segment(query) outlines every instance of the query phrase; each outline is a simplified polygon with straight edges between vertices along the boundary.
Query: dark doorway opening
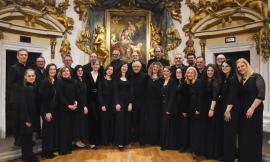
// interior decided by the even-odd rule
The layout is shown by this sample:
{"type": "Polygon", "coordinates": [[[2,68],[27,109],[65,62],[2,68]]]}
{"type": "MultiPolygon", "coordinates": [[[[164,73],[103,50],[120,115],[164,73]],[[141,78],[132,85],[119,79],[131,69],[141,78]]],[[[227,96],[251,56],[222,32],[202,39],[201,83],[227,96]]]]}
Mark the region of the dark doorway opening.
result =
{"type": "MultiPolygon", "coordinates": [[[[7,84],[6,85],[6,108],[5,106],[6,112],[6,136],[12,136],[13,134],[13,111],[10,105],[9,100],[9,95],[10,93],[8,89],[7,88],[7,84]]],[[[17,51],[13,50],[6,50],[6,84],[9,73],[8,75],[8,71],[10,67],[11,66],[17,62],[17,57],[16,59],[17,51]]],[[[29,52],[28,55],[28,60],[27,64],[29,68],[34,68],[35,66],[35,62],[36,58],[40,56],[41,54],[42,53],[29,52]]]]}
{"type": "MultiPolygon", "coordinates": [[[[250,64],[250,51],[240,51],[238,52],[234,52],[222,53],[226,58],[227,59],[231,60],[234,64],[239,58],[245,58],[250,64]]],[[[217,55],[222,54],[220,53],[216,53],[214,54],[216,59],[217,55]]]]}

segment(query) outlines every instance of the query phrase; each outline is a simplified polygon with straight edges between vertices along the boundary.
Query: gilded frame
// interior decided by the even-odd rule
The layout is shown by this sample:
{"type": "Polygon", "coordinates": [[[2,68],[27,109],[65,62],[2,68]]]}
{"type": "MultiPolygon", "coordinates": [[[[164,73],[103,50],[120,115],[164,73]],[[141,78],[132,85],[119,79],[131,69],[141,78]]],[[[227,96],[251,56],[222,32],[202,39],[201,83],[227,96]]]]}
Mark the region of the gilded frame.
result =
{"type": "MultiPolygon", "coordinates": [[[[151,46],[150,48],[151,34],[151,30],[150,26],[151,20],[151,11],[139,9],[131,9],[127,10],[117,9],[107,9],[106,11],[105,9],[105,14],[106,32],[106,46],[108,50],[111,51],[111,16],[113,15],[117,15],[121,16],[126,15],[139,16],[143,16],[145,17],[146,27],[145,25],[146,30],[146,34],[145,39],[146,37],[145,44],[145,54],[144,58],[140,58],[146,62],[143,63],[147,63],[147,62],[150,58],[150,52],[151,46]]],[[[111,54],[112,53],[110,52],[109,59],[110,61],[111,54]]]]}

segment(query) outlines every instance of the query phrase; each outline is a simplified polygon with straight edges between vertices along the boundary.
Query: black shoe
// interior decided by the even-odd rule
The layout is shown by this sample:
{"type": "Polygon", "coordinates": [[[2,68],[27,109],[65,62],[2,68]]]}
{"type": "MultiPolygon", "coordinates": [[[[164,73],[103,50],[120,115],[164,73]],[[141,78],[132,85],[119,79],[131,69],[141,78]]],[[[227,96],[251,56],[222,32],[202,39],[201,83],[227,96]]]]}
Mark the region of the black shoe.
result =
{"type": "Polygon", "coordinates": [[[121,151],[124,150],[124,146],[122,145],[118,145],[118,149],[121,151]]]}
{"type": "Polygon", "coordinates": [[[56,155],[52,153],[48,153],[40,155],[44,158],[48,159],[52,159],[56,157],[56,155]]]}
{"type": "Polygon", "coordinates": [[[197,154],[196,156],[195,152],[192,153],[192,158],[195,159],[197,158],[197,154]]]}

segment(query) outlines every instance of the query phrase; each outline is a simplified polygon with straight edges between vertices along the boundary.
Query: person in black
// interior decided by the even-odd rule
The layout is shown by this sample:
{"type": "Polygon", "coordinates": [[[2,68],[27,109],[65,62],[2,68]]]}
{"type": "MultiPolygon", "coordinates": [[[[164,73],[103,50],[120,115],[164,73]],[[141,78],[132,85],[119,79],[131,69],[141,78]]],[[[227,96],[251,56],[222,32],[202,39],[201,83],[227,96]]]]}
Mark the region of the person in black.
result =
{"type": "Polygon", "coordinates": [[[260,74],[253,72],[251,67],[247,60],[241,58],[236,61],[237,73],[240,84],[240,102],[239,111],[240,115],[239,126],[240,126],[239,131],[239,162],[262,162],[262,150],[263,128],[263,101],[265,98],[265,84],[264,80],[260,74]]]}
{"type": "Polygon", "coordinates": [[[143,106],[145,102],[145,94],[146,84],[145,84],[148,77],[146,73],[142,72],[142,65],[140,61],[136,61],[132,63],[132,69],[133,73],[132,73],[130,78],[132,89],[133,87],[133,95],[132,93],[133,99],[133,109],[131,115],[132,113],[131,130],[131,134],[133,142],[137,141],[139,140],[140,128],[140,123],[141,111],[143,110],[143,106]]]}
{"type": "Polygon", "coordinates": [[[114,129],[114,125],[115,121],[114,120],[114,116],[115,110],[113,104],[113,83],[112,79],[113,71],[113,66],[110,66],[110,65],[105,68],[105,74],[104,76],[99,83],[98,88],[98,97],[100,105],[101,113],[100,111],[101,121],[101,144],[106,146],[113,143],[114,129]]]}
{"type": "Polygon", "coordinates": [[[40,118],[41,114],[42,98],[42,91],[40,91],[41,84],[45,78],[45,63],[46,65],[45,58],[42,56],[40,56],[36,58],[36,66],[35,70],[36,78],[36,83],[35,81],[37,88],[38,92],[37,97],[37,110],[36,118],[37,128],[36,126],[35,131],[37,134],[37,138],[40,138],[41,136],[41,127],[40,118]]]}
{"type": "MultiPolygon", "coordinates": [[[[98,55],[94,52],[90,54],[89,59],[89,63],[88,63],[84,65],[83,64],[84,77],[89,76],[92,70],[91,63],[92,62],[96,61],[97,60],[98,62],[98,55]]],[[[100,64],[99,73],[102,75],[104,71],[104,69],[102,65],[101,65],[100,64]]]]}
{"type": "Polygon", "coordinates": [[[178,128],[177,148],[179,149],[179,153],[180,152],[184,151],[184,147],[188,144],[186,144],[187,141],[182,140],[187,138],[188,137],[183,137],[183,135],[186,135],[186,131],[188,130],[187,125],[187,120],[186,115],[183,111],[184,101],[184,90],[183,86],[184,82],[184,76],[183,78],[182,68],[180,67],[175,69],[175,77],[177,85],[177,93],[176,97],[177,103],[177,113],[178,125],[177,125],[179,129],[178,128]]]}
{"type": "Polygon", "coordinates": [[[113,66],[114,71],[113,76],[114,78],[119,76],[116,75],[120,73],[120,67],[123,63],[120,59],[120,51],[116,49],[114,50],[113,51],[111,55],[111,60],[112,58],[110,65],[113,66]]]}
{"type": "Polygon", "coordinates": [[[59,114],[57,104],[57,95],[56,86],[57,68],[55,64],[50,64],[46,66],[45,75],[45,80],[42,81],[41,85],[40,90],[42,93],[42,104],[41,115],[43,120],[42,127],[42,157],[50,159],[55,157],[56,156],[52,153],[58,148],[58,138],[57,138],[59,114]]]}
{"type": "Polygon", "coordinates": [[[218,79],[218,72],[214,64],[208,64],[204,73],[202,77],[201,84],[201,103],[200,101],[202,120],[201,119],[202,129],[201,135],[203,139],[202,140],[202,150],[204,150],[204,153],[203,153],[206,157],[211,159],[215,159],[219,158],[222,154],[222,141],[223,137],[219,137],[223,134],[218,132],[220,128],[224,128],[218,123],[219,119],[217,118],[221,118],[224,116],[220,116],[220,110],[222,113],[221,107],[217,106],[217,102],[219,94],[220,85],[218,79]]]}
{"type": "Polygon", "coordinates": [[[198,74],[198,78],[199,80],[202,76],[205,70],[206,66],[205,64],[206,64],[205,60],[202,56],[198,56],[196,59],[196,67],[198,74]]]}
{"type": "Polygon", "coordinates": [[[63,58],[63,62],[64,66],[62,67],[68,67],[70,70],[71,74],[71,78],[74,78],[75,75],[74,68],[72,68],[73,59],[71,55],[67,55],[63,58]]]}
{"type": "Polygon", "coordinates": [[[175,81],[172,77],[172,71],[170,67],[166,65],[163,69],[163,76],[164,80],[163,85],[161,89],[161,104],[162,108],[161,113],[161,132],[160,137],[161,141],[160,142],[161,150],[176,149],[177,149],[177,134],[175,131],[177,128],[177,106],[176,97],[177,89],[177,85],[175,81]]]}
{"type": "Polygon", "coordinates": [[[141,111],[140,132],[140,143],[143,144],[159,145],[160,143],[160,125],[161,103],[161,95],[162,79],[161,81],[162,75],[162,70],[163,68],[160,62],[153,62],[150,66],[148,70],[148,74],[149,76],[147,80],[146,81],[146,91],[144,96],[146,97],[145,104],[145,105],[141,111]]]}
{"type": "Polygon", "coordinates": [[[100,73],[99,72],[100,65],[97,59],[96,61],[95,61],[91,63],[92,67],[92,72],[91,70],[90,75],[86,76],[85,81],[86,81],[87,89],[87,104],[89,109],[88,116],[89,140],[90,148],[95,149],[97,149],[97,145],[101,144],[100,143],[100,104],[98,101],[98,85],[102,77],[100,73]]]}
{"type": "Polygon", "coordinates": [[[17,63],[11,66],[7,74],[7,89],[9,89],[10,94],[8,94],[8,100],[11,106],[10,108],[9,108],[13,117],[12,119],[13,123],[13,127],[14,129],[13,131],[15,140],[14,144],[15,146],[19,146],[21,145],[20,134],[20,128],[19,107],[18,103],[19,99],[19,93],[18,93],[23,86],[24,74],[26,69],[26,65],[28,57],[28,53],[26,49],[20,49],[17,53],[17,63]]]}
{"type": "Polygon", "coordinates": [[[140,52],[138,51],[134,51],[133,53],[132,51],[131,58],[132,56],[132,61],[128,64],[129,72],[131,75],[133,72],[132,67],[132,63],[136,61],[138,61],[140,61],[140,63],[141,63],[142,66],[141,71],[145,73],[147,73],[146,66],[143,62],[142,64],[142,61],[141,61],[140,60],[140,52]]]}
{"type": "Polygon", "coordinates": [[[75,74],[75,81],[77,89],[78,99],[78,109],[75,110],[75,121],[73,126],[74,130],[74,135],[73,139],[75,144],[78,148],[82,148],[86,146],[85,142],[89,141],[88,140],[88,126],[87,121],[88,123],[87,117],[88,113],[87,100],[87,87],[84,79],[83,76],[84,71],[83,70],[83,66],[79,65],[78,65],[74,68],[75,74]]]}
{"type": "Polygon", "coordinates": [[[187,54],[186,58],[187,56],[187,61],[188,67],[195,67],[196,58],[195,54],[190,53],[188,54],[187,54]]]}
{"type": "Polygon", "coordinates": [[[162,48],[160,46],[156,46],[154,49],[154,58],[149,60],[147,66],[147,70],[153,62],[159,62],[164,66],[169,66],[170,64],[168,60],[162,58],[163,56],[162,52],[162,48]]]}
{"type": "Polygon", "coordinates": [[[183,56],[180,54],[176,54],[174,58],[175,65],[171,66],[173,72],[172,75],[175,80],[176,78],[176,69],[179,68],[182,70],[183,75],[184,75],[187,68],[187,66],[183,64],[183,60],[184,60],[183,56]]]}
{"type": "Polygon", "coordinates": [[[116,113],[115,120],[115,128],[114,141],[115,145],[117,145],[119,150],[122,150],[126,144],[127,145],[130,141],[130,129],[131,115],[133,99],[132,96],[132,89],[130,81],[127,76],[128,69],[128,65],[124,62],[120,67],[120,71],[117,78],[115,78],[113,85],[114,91],[114,105],[116,113]]]}
{"type": "Polygon", "coordinates": [[[68,154],[72,152],[72,144],[73,130],[72,125],[73,127],[74,111],[77,109],[78,105],[77,88],[75,82],[71,77],[71,73],[70,68],[66,67],[62,67],[59,71],[57,86],[57,95],[59,106],[58,105],[59,111],[59,154],[63,155],[68,154]]]}
{"type": "Polygon", "coordinates": [[[20,114],[21,140],[22,160],[26,162],[38,162],[38,160],[34,155],[32,151],[33,144],[32,139],[33,133],[35,126],[38,123],[35,123],[36,107],[36,88],[34,84],[36,78],[35,71],[32,69],[27,69],[24,76],[24,84],[21,90],[20,97],[20,105],[19,103],[20,110],[20,114]]]}
{"type": "Polygon", "coordinates": [[[197,70],[193,67],[189,67],[186,71],[184,85],[183,84],[184,98],[184,105],[182,110],[182,114],[185,122],[182,122],[183,127],[184,129],[182,132],[182,141],[186,142],[182,144],[183,149],[186,151],[190,150],[188,151],[192,152],[193,159],[194,158],[196,158],[197,154],[199,154],[200,149],[201,145],[201,108],[199,104],[200,100],[199,101],[200,91],[200,84],[198,79],[197,78],[197,70]]]}
{"type": "Polygon", "coordinates": [[[223,157],[222,162],[234,162],[235,158],[236,148],[237,130],[238,126],[238,115],[239,117],[238,110],[238,104],[239,98],[238,100],[239,92],[239,84],[237,83],[237,79],[234,73],[233,64],[229,61],[231,60],[228,60],[222,63],[223,78],[222,76],[223,80],[220,93],[220,107],[223,111],[224,115],[224,130],[223,151],[223,157]]]}

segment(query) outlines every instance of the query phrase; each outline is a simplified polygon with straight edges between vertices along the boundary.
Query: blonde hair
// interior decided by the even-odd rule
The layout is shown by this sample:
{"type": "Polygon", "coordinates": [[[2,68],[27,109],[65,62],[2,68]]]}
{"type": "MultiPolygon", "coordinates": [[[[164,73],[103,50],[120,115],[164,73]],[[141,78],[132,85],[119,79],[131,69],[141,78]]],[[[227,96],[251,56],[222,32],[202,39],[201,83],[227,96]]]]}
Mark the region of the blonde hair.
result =
{"type": "Polygon", "coordinates": [[[70,72],[70,77],[69,75],[68,79],[71,79],[71,73],[72,73],[70,68],[69,67],[65,67],[65,66],[61,68],[60,69],[58,73],[58,78],[61,78],[62,76],[62,74],[67,68],[70,72]]]}
{"type": "Polygon", "coordinates": [[[159,79],[160,78],[162,77],[162,71],[163,67],[161,63],[159,62],[153,62],[149,67],[148,71],[148,75],[152,77],[153,73],[153,69],[154,65],[157,65],[158,67],[158,74],[157,74],[159,79]]]}
{"type": "Polygon", "coordinates": [[[249,63],[246,59],[242,58],[241,58],[237,60],[236,63],[236,68],[239,63],[244,63],[242,64],[246,65],[247,69],[247,74],[245,76],[241,75],[238,71],[238,70],[237,68],[236,72],[239,82],[241,82],[244,80],[242,79],[248,80],[248,79],[254,72],[254,71],[249,63]]]}
{"type": "Polygon", "coordinates": [[[198,75],[197,70],[193,67],[188,67],[185,74],[185,82],[188,84],[194,84],[197,80],[198,75]],[[193,70],[195,74],[194,79],[191,80],[191,82],[188,78],[187,80],[187,75],[188,71],[191,71],[189,70],[193,70]]]}

